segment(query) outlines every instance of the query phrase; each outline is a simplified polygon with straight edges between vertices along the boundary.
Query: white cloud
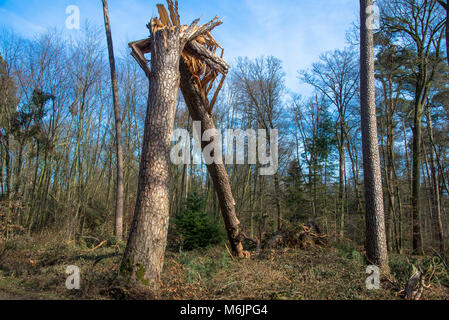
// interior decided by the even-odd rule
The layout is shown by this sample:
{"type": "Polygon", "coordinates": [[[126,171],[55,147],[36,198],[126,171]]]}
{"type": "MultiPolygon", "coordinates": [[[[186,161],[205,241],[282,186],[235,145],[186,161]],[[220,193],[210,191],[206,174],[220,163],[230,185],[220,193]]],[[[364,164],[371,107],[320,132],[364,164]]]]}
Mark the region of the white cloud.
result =
{"type": "Polygon", "coordinates": [[[32,34],[39,33],[45,31],[45,28],[39,25],[33,23],[14,13],[7,10],[3,8],[0,8],[0,23],[2,26],[6,26],[11,28],[20,33],[25,34],[32,34]]]}

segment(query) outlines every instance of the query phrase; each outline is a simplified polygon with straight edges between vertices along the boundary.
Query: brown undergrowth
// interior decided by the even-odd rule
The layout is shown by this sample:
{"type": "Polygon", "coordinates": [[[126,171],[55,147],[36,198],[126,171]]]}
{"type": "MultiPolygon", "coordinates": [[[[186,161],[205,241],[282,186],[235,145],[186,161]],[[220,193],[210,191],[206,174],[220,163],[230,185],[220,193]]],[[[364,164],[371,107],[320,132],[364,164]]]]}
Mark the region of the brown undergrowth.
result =
{"type": "MultiPolygon", "coordinates": [[[[367,290],[365,285],[366,277],[363,256],[354,246],[338,243],[324,248],[294,249],[267,249],[249,259],[240,260],[230,257],[224,245],[188,252],[167,252],[162,281],[161,299],[227,299],[300,300],[304,299],[323,300],[334,299],[343,300],[402,299],[397,289],[404,285],[411,271],[409,263],[425,265],[430,258],[419,258],[392,255],[390,264],[397,288],[386,283],[381,284],[383,289],[374,291],[367,290]]],[[[112,240],[104,241],[84,241],[76,245],[72,242],[66,243],[60,237],[54,235],[29,238],[16,238],[0,243],[0,298],[35,299],[125,299],[132,297],[117,293],[113,285],[123,250],[125,246],[112,240]],[[68,265],[78,266],[81,271],[81,290],[68,291],[65,286],[66,276],[65,271],[68,265]]],[[[434,276],[431,287],[425,290],[422,299],[449,299],[447,275],[442,268],[434,276]]]]}

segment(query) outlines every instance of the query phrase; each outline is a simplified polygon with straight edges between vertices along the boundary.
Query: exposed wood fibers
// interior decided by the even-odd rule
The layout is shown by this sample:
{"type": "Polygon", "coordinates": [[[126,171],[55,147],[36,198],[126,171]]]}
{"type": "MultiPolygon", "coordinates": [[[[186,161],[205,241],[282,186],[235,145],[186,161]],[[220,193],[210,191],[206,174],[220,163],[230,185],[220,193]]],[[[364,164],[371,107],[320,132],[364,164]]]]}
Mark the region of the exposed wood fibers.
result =
{"type": "MultiPolygon", "coordinates": [[[[208,113],[211,114],[219,93],[223,86],[228,71],[218,70],[211,67],[204,61],[195,57],[186,50],[182,51],[182,57],[188,66],[194,77],[195,84],[203,96],[204,101],[208,109],[208,113]],[[219,74],[223,75],[209,103],[208,97],[219,74]]],[[[155,18],[151,20],[150,27],[153,33],[166,28],[175,28],[180,26],[180,19],[178,12],[178,1],[167,0],[170,15],[167,11],[164,5],[158,4],[157,6],[160,17],[159,19],[155,18]]],[[[132,55],[137,61],[141,67],[149,77],[150,70],[148,66],[148,60],[144,57],[151,52],[151,39],[148,38],[143,40],[132,42],[129,45],[132,50],[132,55]]],[[[203,46],[212,54],[216,55],[218,49],[221,49],[220,58],[222,58],[224,50],[216,41],[209,31],[203,35],[197,37],[194,41],[203,46]]],[[[188,26],[181,26],[182,31],[187,30],[188,26]]],[[[194,26],[195,30],[198,29],[198,26],[194,26]]]]}

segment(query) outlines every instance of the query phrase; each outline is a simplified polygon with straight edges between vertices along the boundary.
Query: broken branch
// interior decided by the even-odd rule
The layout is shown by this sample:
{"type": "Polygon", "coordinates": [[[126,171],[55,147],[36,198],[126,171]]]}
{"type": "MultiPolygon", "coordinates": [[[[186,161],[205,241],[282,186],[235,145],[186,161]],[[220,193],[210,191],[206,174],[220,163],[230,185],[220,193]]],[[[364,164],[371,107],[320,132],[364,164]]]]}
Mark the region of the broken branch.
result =
{"type": "Polygon", "coordinates": [[[210,68],[215,70],[223,74],[227,74],[229,69],[229,65],[222,59],[214,54],[196,41],[191,41],[186,44],[185,49],[186,52],[195,58],[200,60],[207,64],[210,68]]]}
{"type": "Polygon", "coordinates": [[[146,59],[144,55],[151,52],[151,40],[152,39],[149,38],[129,43],[129,46],[132,50],[131,54],[145,73],[148,78],[150,75],[150,69],[148,65],[148,61],[146,59]]]}
{"type": "Polygon", "coordinates": [[[218,19],[220,18],[217,15],[216,17],[206,24],[203,25],[199,27],[197,27],[197,25],[200,19],[196,19],[188,28],[185,33],[184,37],[184,41],[187,42],[191,41],[200,36],[206,33],[211,31],[216,27],[222,24],[222,21],[218,19]]]}

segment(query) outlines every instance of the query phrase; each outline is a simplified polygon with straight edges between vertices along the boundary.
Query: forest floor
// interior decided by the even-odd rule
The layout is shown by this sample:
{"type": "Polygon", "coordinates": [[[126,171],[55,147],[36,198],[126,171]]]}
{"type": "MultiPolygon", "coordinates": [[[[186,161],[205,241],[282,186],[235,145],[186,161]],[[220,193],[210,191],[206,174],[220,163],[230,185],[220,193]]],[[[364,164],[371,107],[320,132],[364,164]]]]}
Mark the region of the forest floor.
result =
{"type": "MultiPolygon", "coordinates": [[[[263,300],[392,300],[401,299],[398,290],[388,282],[383,282],[380,290],[371,291],[366,289],[366,267],[363,263],[362,254],[349,244],[340,244],[327,247],[304,250],[294,249],[266,250],[248,260],[231,259],[224,245],[190,252],[167,252],[163,275],[162,299],[198,300],[203,299],[220,300],[224,299],[263,300]]],[[[114,294],[113,284],[124,248],[124,244],[113,244],[109,242],[94,250],[96,244],[76,246],[72,243],[65,243],[48,237],[3,241],[0,245],[0,299],[65,299],[88,299],[107,300],[123,298],[114,294]],[[81,271],[81,290],[67,290],[65,283],[68,276],[65,272],[68,265],[78,266],[81,271]]],[[[390,264],[394,278],[399,288],[404,288],[411,271],[410,261],[420,262],[416,257],[392,255],[390,264]]],[[[435,272],[430,289],[424,291],[423,299],[449,300],[449,279],[445,270],[435,272]]],[[[421,262],[430,258],[422,257],[421,262]]]]}

